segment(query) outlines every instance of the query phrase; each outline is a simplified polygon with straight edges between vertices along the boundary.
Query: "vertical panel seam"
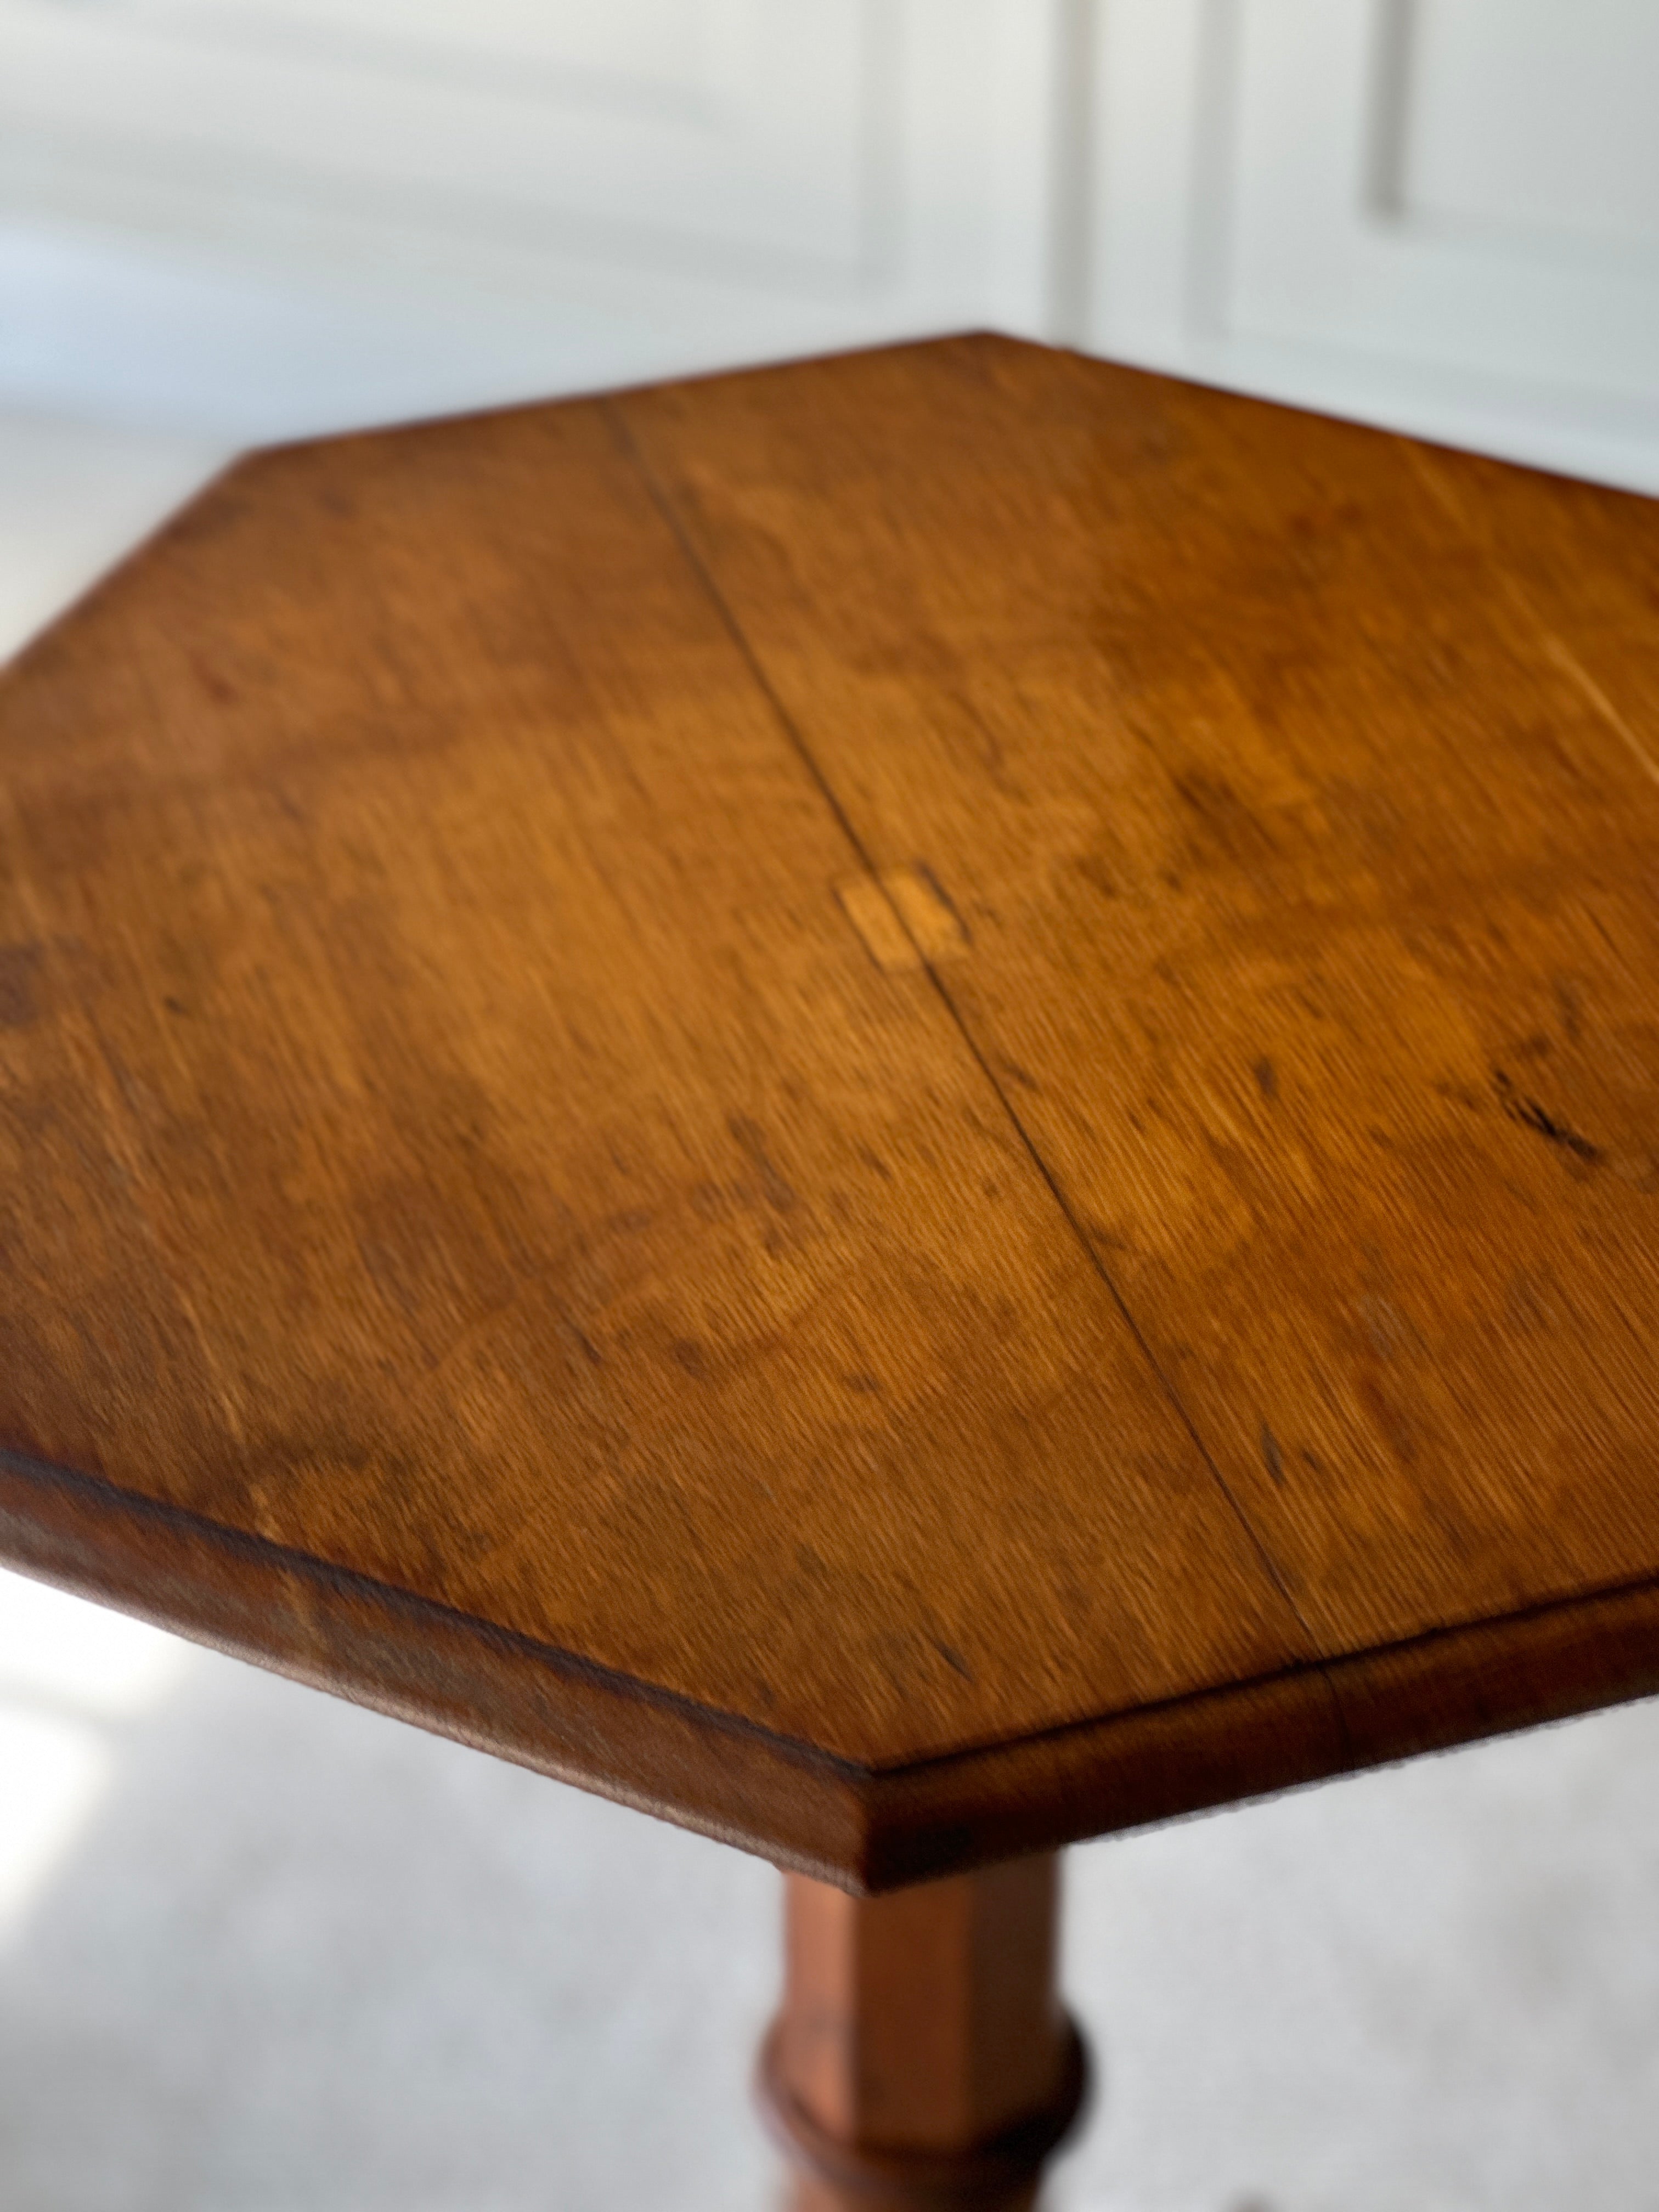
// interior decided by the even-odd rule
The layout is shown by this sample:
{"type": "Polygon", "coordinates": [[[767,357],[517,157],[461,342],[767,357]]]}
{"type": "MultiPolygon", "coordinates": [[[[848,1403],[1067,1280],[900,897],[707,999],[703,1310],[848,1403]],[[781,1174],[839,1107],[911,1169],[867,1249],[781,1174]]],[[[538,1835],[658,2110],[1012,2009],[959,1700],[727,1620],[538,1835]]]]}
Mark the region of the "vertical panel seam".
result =
{"type": "MultiPolygon", "coordinates": [[[[894,902],[889,901],[901,926],[910,939],[933,989],[1095,1274],[1109,1293],[1144,1362],[1251,1546],[1263,1571],[1306,1640],[1308,1658],[1320,1664],[1320,1646],[1276,1559],[1225,1475],[1115,1278],[1105,1264],[1055,1172],[1024,1123],[939,971],[894,902]]],[[[838,793],[771,681],[758,653],[636,441],[621,403],[606,398],[598,404],[640,481],[733,641],[788,744],[810,776],[853,852],[872,881],[880,885],[882,874],[838,793]]]]}

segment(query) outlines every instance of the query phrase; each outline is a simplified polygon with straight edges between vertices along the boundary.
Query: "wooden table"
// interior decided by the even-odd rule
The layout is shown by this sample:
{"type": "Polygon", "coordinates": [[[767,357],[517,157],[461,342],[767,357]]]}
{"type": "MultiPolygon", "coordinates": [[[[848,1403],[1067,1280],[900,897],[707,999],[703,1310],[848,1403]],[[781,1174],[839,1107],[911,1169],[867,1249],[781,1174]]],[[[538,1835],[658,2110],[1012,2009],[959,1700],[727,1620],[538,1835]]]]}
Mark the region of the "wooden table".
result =
{"type": "Polygon", "coordinates": [[[16,1565],[288,1673],[764,1854],[792,1871],[788,1990],[763,2070],[805,2204],[1022,2204],[1079,2098],[1080,2048],[1053,1994],[1054,1872],[1059,1845],[1659,1688],[1659,529],[1648,503],[1000,339],[972,338],[265,453],[240,464],[20,661],[0,688],[1,1553],[16,1565]]]}

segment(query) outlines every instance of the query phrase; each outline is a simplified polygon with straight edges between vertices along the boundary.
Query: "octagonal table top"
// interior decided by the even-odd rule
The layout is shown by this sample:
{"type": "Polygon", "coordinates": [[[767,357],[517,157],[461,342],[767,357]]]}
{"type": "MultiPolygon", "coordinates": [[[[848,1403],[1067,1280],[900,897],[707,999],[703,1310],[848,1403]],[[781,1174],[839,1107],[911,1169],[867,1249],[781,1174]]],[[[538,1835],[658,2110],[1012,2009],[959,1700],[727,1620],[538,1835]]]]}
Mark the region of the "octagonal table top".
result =
{"type": "Polygon", "coordinates": [[[0,1557],[234,1651],[849,1885],[875,1888],[1275,1788],[1659,1687],[1659,526],[1650,503],[1011,341],[975,337],[266,452],[239,463],[0,679],[0,1557]]]}

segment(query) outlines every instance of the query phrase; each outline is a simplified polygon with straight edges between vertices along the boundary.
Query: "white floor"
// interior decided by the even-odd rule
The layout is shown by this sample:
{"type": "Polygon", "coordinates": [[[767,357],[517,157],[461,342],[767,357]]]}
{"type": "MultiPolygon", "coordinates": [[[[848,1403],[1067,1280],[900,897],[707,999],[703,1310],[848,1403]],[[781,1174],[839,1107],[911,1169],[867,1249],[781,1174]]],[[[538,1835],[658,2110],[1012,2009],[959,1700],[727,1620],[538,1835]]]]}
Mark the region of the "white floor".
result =
{"type": "Polygon", "coordinates": [[[227,457],[224,447],[204,438],[137,433],[0,406],[0,663],[201,484],[227,457]]]}
{"type": "MultiPolygon", "coordinates": [[[[6,1577],[0,1577],[0,2212],[758,2212],[773,2202],[773,2166],[745,2105],[750,2051],[773,1994],[776,1875],[759,1863],[6,1577]]],[[[1659,2187],[1659,1706],[1649,1705],[1070,1855],[1069,1984],[1104,2063],[1103,2106],[1051,2191],[1058,2212],[1656,2212],[1659,2187]]],[[[216,463],[210,447],[0,416],[0,653],[15,645],[216,463]]]]}

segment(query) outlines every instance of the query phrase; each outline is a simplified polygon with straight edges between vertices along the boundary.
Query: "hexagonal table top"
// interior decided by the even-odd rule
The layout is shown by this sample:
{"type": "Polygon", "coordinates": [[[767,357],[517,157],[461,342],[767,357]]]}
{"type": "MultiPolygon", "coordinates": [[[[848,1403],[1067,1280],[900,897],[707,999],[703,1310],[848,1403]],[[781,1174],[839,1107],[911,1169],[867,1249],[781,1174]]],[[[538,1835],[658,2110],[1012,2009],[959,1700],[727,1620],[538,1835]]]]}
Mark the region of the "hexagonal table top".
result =
{"type": "Polygon", "coordinates": [[[1,1555],[248,1656],[850,1885],[882,1887],[1659,1686],[1659,528],[1650,503],[999,338],[968,338],[268,452],[238,465],[11,668],[0,685],[1,1555]]]}

